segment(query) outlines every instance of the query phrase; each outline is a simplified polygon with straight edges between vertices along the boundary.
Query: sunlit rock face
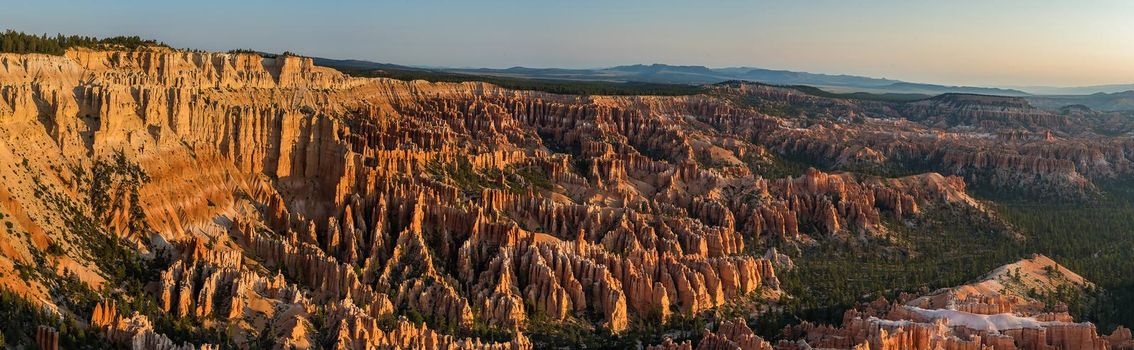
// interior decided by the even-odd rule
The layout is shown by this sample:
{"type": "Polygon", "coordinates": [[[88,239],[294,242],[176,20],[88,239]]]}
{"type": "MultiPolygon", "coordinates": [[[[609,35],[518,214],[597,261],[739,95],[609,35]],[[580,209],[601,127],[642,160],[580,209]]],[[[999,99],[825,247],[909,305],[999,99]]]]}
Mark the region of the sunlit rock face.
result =
{"type": "MultiPolygon", "coordinates": [[[[0,208],[13,227],[0,235],[0,285],[59,314],[78,316],[111,342],[138,348],[183,349],[225,341],[248,347],[522,349],[534,347],[528,336],[539,326],[567,324],[615,336],[742,302],[773,302],[783,295],[776,270],[792,268],[792,260],[768,248],[771,244],[810,245],[819,240],[893,239],[885,221],[911,220],[938,208],[984,209],[964,191],[968,183],[1010,183],[1039,191],[1089,193],[1093,177],[1130,172],[1129,141],[1077,143],[1065,139],[1057,116],[1037,115],[1016,101],[942,100],[900,109],[817,99],[770,87],[734,86],[714,94],[687,96],[569,96],[509,90],[482,83],[435,83],[353,78],[300,57],[188,52],[154,48],[127,52],[75,50],[61,56],[0,54],[0,176],[0,208]],[[155,265],[152,277],[138,276],[143,294],[128,296],[153,303],[152,309],[124,314],[108,294],[92,311],[71,310],[52,292],[50,278],[17,274],[17,266],[46,266],[47,275],[70,276],[99,291],[121,284],[94,241],[108,236],[155,265]],[[805,154],[829,164],[888,165],[895,161],[933,164],[928,171],[889,177],[809,169],[790,174],[774,171],[777,153],[805,154]],[[730,98],[730,94],[822,107],[815,122],[764,113],[730,98]],[[156,330],[166,316],[221,335],[217,340],[184,340],[156,330]],[[1009,148],[986,148],[990,136],[1014,139],[1009,148]],[[1037,138],[1029,129],[1054,129],[1037,138]],[[966,126],[940,132],[934,125],[966,126]]],[[[1038,325],[1016,335],[996,322],[935,313],[937,298],[895,307],[872,318],[852,318],[845,327],[804,329],[809,341],[830,346],[905,349],[908,342],[945,347],[1024,339],[1053,346],[1079,340],[1118,347],[1130,332],[1104,337],[1059,315],[1007,324],[1038,325]],[[960,331],[972,321],[997,325],[960,331]]],[[[697,348],[769,349],[743,321],[729,321],[704,334],[697,348]]],[[[1020,312],[1028,302],[982,294],[949,301],[967,316],[1020,312]]]]}
{"type": "MultiPolygon", "coordinates": [[[[439,84],[351,78],[298,57],[261,58],[255,55],[196,53],[154,49],[133,52],[69,51],[66,56],[4,55],[0,111],[6,159],[27,168],[5,170],[7,176],[24,180],[11,183],[5,192],[7,207],[20,216],[19,227],[35,237],[6,247],[3,261],[23,264],[55,244],[72,254],[52,255],[47,262],[97,288],[110,280],[91,248],[75,240],[77,228],[52,221],[53,213],[70,203],[102,229],[95,233],[125,240],[141,254],[169,260],[146,285],[147,295],[166,318],[197,320],[237,344],[267,341],[278,347],[393,348],[531,348],[525,334],[534,315],[542,322],[579,322],[616,335],[639,323],[664,323],[674,314],[691,315],[741,297],[774,298],[781,292],[770,260],[743,253],[744,235],[762,233],[760,223],[740,233],[730,208],[718,193],[725,184],[742,183],[748,191],[789,190],[754,177],[716,174],[689,161],[689,147],[680,130],[661,126],[654,109],[686,109],[689,102],[631,98],[604,100],[510,91],[483,84],[439,84]],[[475,332],[489,330],[503,334],[505,339],[479,340],[475,332]],[[33,201],[32,193],[58,196],[60,204],[33,201]],[[644,157],[635,147],[650,147],[666,159],[644,157]],[[97,193],[85,189],[103,177],[111,178],[97,193]]],[[[121,314],[113,301],[106,301],[85,317],[108,341],[146,348],[181,348],[202,345],[175,341],[154,329],[150,314],[121,314]]],[[[5,286],[54,307],[55,302],[39,280],[6,278],[5,286]]],[[[800,216],[782,202],[763,210],[779,219],[800,216]]]]}

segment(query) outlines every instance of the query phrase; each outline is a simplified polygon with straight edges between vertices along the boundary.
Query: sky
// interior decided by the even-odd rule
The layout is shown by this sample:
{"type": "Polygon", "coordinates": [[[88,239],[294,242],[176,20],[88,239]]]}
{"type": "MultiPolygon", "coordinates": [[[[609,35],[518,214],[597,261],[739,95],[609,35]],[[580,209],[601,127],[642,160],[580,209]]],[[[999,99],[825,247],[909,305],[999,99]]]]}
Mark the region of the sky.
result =
{"type": "Polygon", "coordinates": [[[1134,83],[1134,0],[1055,1],[1045,0],[777,0],[625,0],[499,0],[459,1],[423,0],[368,1],[216,0],[172,1],[107,0],[102,1],[0,0],[0,28],[37,33],[60,33],[98,36],[135,35],[163,41],[175,47],[222,51],[239,47],[271,52],[291,51],[317,57],[358,59],[417,66],[476,67],[502,68],[515,66],[536,67],[593,68],[629,64],[667,63],[721,67],[745,66],[835,74],[849,74],[940,84],[986,86],[1075,86],[1134,83]]]}

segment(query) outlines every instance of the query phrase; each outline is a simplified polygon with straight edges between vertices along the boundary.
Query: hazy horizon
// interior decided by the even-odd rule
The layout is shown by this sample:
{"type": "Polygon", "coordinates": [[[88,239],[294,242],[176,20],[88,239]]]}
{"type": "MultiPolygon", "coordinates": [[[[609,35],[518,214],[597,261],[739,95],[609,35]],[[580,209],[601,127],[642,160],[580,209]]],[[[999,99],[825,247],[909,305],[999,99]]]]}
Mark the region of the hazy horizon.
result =
{"type": "Polygon", "coordinates": [[[176,47],[221,51],[240,47],[273,52],[288,50],[311,56],[341,59],[354,59],[418,66],[507,68],[516,66],[550,68],[592,68],[655,63],[717,67],[751,67],[841,75],[855,75],[934,84],[1007,87],[1048,86],[1070,87],[1134,83],[1134,46],[1126,43],[1134,34],[1134,2],[1114,0],[1092,2],[1089,7],[1069,1],[997,1],[909,2],[892,0],[855,3],[828,0],[803,2],[721,1],[697,2],[649,1],[541,3],[517,1],[486,1],[474,3],[450,1],[394,1],[375,3],[352,1],[324,4],[288,1],[161,3],[121,0],[100,3],[55,0],[7,4],[0,18],[3,28],[32,33],[58,33],[100,36],[133,35],[160,40],[176,47]]]}

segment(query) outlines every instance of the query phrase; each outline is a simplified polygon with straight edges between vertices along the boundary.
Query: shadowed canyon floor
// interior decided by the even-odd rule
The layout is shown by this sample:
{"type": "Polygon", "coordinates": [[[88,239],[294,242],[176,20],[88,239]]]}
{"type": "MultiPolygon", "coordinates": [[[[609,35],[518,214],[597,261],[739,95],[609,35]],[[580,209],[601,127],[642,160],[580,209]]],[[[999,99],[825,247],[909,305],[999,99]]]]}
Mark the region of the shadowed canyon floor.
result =
{"type": "Polygon", "coordinates": [[[66,55],[0,54],[0,255],[6,343],[68,348],[116,346],[139,349],[254,348],[378,348],[525,349],[563,346],[734,349],[1133,349],[1129,330],[1109,324],[1113,334],[1075,317],[1095,317],[1081,301],[1101,288],[1045,256],[1030,256],[1029,242],[1045,242],[1022,216],[989,197],[1004,196],[1030,201],[1070,201],[1087,206],[1108,202],[1113,183],[1134,177],[1134,120],[1118,112],[1039,110],[1018,98],[952,94],[911,102],[862,101],[810,95],[800,90],[747,83],[711,85],[704,94],[684,96],[577,96],[510,90],[483,83],[439,83],[351,77],[298,56],[206,53],[146,48],[130,51],[67,50],[66,55]],[[836,325],[801,317],[755,332],[752,325],[796,312],[801,305],[847,309],[836,325]],[[902,273],[856,285],[854,273],[877,265],[933,278],[904,280],[902,273]],[[950,270],[934,259],[968,259],[950,270]]]}

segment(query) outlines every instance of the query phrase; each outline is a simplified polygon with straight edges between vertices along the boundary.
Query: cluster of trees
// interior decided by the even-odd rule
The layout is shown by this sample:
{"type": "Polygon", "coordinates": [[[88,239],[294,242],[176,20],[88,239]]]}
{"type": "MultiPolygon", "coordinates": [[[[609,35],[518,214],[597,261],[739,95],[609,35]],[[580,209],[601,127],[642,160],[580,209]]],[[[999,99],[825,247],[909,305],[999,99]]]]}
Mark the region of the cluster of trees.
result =
{"type": "Polygon", "coordinates": [[[54,36],[30,34],[8,30],[0,34],[0,52],[19,53],[38,53],[56,55],[62,55],[67,49],[75,47],[97,48],[112,47],[130,49],[134,49],[145,46],[157,46],[168,47],[164,43],[141,38],[137,36],[120,36],[108,38],[101,38],[73,35],[67,36],[60,34],[54,36]]]}
{"type": "Polygon", "coordinates": [[[277,54],[263,52],[252,49],[233,49],[226,52],[232,54],[256,54],[266,58],[273,58],[289,56],[298,57],[307,57],[291,51],[284,51],[283,53],[277,54]]]}
{"type": "Polygon", "coordinates": [[[1134,326],[1134,309],[1127,306],[1134,304],[1134,246],[1134,179],[1098,183],[1103,195],[1096,203],[1069,204],[1035,200],[1001,200],[997,211],[1029,238],[1023,243],[1025,251],[1044,254],[1099,286],[1082,297],[1066,298],[1066,293],[1044,296],[1049,299],[1056,298],[1069,305],[1071,313],[1076,317],[1096,323],[1106,334],[1119,325],[1134,326]]]}
{"type": "Polygon", "coordinates": [[[970,210],[955,210],[928,210],[913,228],[888,218],[884,223],[899,243],[878,239],[861,242],[832,239],[812,247],[799,247],[789,244],[781,244],[780,250],[795,257],[796,270],[778,274],[785,290],[792,297],[784,301],[785,307],[781,312],[761,317],[759,331],[774,339],[784,325],[797,323],[804,320],[830,324],[841,324],[844,311],[882,296],[894,301],[902,292],[917,294],[963,284],[998,266],[1014,261],[1024,256],[1022,248],[992,224],[970,210]]]}
{"type": "Polygon", "coordinates": [[[809,248],[781,247],[781,251],[793,252],[798,269],[778,275],[791,298],[783,310],[759,317],[757,331],[774,339],[783,326],[805,320],[839,325],[845,310],[880,296],[892,299],[902,292],[920,293],[967,283],[996,267],[1037,253],[1046,255],[1095,283],[1097,287],[1084,291],[1065,289],[1035,297],[1048,303],[1064,303],[1077,320],[1093,322],[1107,335],[1119,325],[1134,326],[1134,308],[1125,307],[1134,301],[1134,243],[1134,180],[1121,183],[1099,184],[1105,198],[1090,204],[1070,204],[1034,197],[1006,198],[1002,194],[977,191],[976,195],[987,200],[994,200],[996,212],[1016,231],[1026,236],[1024,240],[1009,239],[1001,225],[983,220],[976,213],[930,210],[914,229],[898,222],[886,222],[893,233],[909,245],[901,249],[916,253],[908,256],[878,253],[894,249],[887,242],[867,243],[859,247],[831,241],[809,248]]]}
{"type": "Polygon", "coordinates": [[[0,331],[0,348],[12,347],[17,348],[21,345],[30,345],[34,344],[36,329],[40,326],[47,326],[56,330],[59,336],[60,348],[75,349],[92,349],[105,348],[105,342],[97,334],[88,331],[75,320],[62,318],[39,306],[33,304],[22,296],[8,289],[0,288],[0,324],[4,325],[0,331]]]}

